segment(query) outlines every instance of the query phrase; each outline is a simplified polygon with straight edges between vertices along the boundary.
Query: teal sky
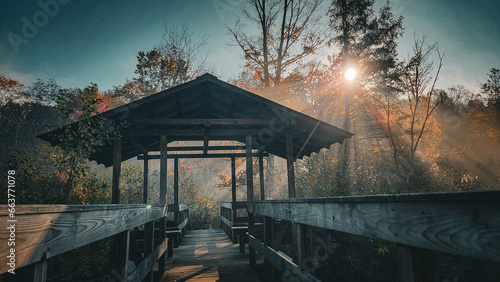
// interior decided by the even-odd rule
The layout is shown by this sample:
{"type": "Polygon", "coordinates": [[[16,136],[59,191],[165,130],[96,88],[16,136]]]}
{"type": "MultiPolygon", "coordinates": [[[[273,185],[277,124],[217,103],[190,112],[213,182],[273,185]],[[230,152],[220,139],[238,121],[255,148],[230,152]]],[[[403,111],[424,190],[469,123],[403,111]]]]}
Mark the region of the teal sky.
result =
{"type": "MultiPolygon", "coordinates": [[[[207,46],[208,56],[207,63],[215,69],[221,79],[234,78],[239,72],[243,63],[240,50],[227,44],[230,40],[225,25],[232,26],[240,11],[236,0],[180,1],[171,0],[113,1],[42,0],[38,1],[19,0],[3,3],[0,15],[0,74],[16,79],[27,85],[38,78],[46,79],[53,78],[63,87],[83,87],[93,82],[98,84],[101,90],[107,90],[134,77],[137,52],[141,50],[150,50],[161,41],[164,19],[170,24],[188,24],[194,32],[195,39],[205,34],[210,35],[207,46]],[[36,30],[26,28],[25,20],[33,23],[37,21],[36,30]],[[49,3],[49,16],[39,3],[49,3]]],[[[444,65],[438,87],[445,88],[461,83],[471,90],[478,91],[480,83],[485,81],[490,68],[500,68],[500,1],[492,0],[471,1],[459,0],[393,0],[392,4],[395,14],[404,16],[405,35],[400,43],[399,54],[404,59],[410,54],[414,33],[419,37],[426,35],[429,43],[438,42],[442,52],[446,53],[444,65]]],[[[377,1],[377,7],[385,2],[377,1]]]]}

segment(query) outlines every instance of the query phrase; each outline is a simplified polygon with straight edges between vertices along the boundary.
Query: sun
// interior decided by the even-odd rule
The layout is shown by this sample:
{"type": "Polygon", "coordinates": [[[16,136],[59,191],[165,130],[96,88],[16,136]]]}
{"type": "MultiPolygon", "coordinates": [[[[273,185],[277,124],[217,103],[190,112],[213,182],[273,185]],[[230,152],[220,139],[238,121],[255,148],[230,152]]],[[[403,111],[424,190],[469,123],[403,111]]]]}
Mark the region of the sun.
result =
{"type": "Polygon", "coordinates": [[[345,73],[345,78],[350,81],[354,80],[357,74],[357,71],[353,68],[349,68],[345,73]]]}

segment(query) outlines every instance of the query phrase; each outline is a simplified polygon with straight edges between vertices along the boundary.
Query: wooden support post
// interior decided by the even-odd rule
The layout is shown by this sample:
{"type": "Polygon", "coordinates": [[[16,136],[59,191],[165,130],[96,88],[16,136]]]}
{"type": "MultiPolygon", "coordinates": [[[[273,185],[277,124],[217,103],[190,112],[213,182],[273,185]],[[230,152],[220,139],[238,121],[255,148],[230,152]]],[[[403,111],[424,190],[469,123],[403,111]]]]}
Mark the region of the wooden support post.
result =
{"type": "MultiPolygon", "coordinates": [[[[294,167],[293,146],[293,142],[292,135],[286,135],[287,171],[288,186],[289,198],[296,198],[295,181],[294,167]]],[[[299,235],[297,232],[297,227],[295,223],[292,223],[292,258],[295,263],[299,264],[302,258],[299,259],[299,251],[298,246],[299,242],[297,236],[299,235]]]]}
{"type": "Polygon", "coordinates": [[[253,202],[254,198],[253,187],[253,169],[252,148],[252,136],[250,135],[246,135],[246,164],[247,186],[247,201],[249,202],[253,202]]]}
{"type": "MultiPolygon", "coordinates": [[[[153,221],[145,224],[144,235],[144,257],[146,257],[151,253],[153,252],[154,248],[154,223],[153,221]]],[[[153,270],[149,271],[144,280],[144,281],[151,282],[153,281],[153,270]]]]}
{"type": "Polygon", "coordinates": [[[260,187],[260,198],[261,200],[265,200],[265,196],[264,177],[264,172],[263,161],[263,157],[262,152],[260,152],[259,157],[259,177],[260,183],[259,181],[260,187]]]}
{"type": "Polygon", "coordinates": [[[121,165],[121,160],[122,144],[121,140],[116,138],[113,142],[113,164],[112,187],[112,198],[111,203],[114,204],[119,204],[120,200],[120,187],[121,165]]]}
{"type": "Polygon", "coordinates": [[[47,261],[48,260],[44,259],[40,261],[36,263],[35,262],[34,270],[34,274],[33,281],[36,282],[44,282],[46,281],[47,269],[47,261]]]}
{"type": "MultiPolygon", "coordinates": [[[[120,281],[126,278],[127,270],[128,253],[129,235],[129,231],[126,231],[113,236],[110,252],[111,252],[110,256],[111,274],[119,281],[120,281]]],[[[113,164],[112,187],[112,204],[120,204],[120,187],[121,165],[122,143],[120,139],[116,138],[113,142],[113,164]]]]}
{"type": "MultiPolygon", "coordinates": [[[[246,162],[247,184],[247,202],[253,202],[254,198],[253,187],[253,170],[252,147],[252,135],[246,135],[246,162]]],[[[256,258],[255,249],[249,246],[249,259],[250,265],[252,269],[256,269],[256,258]]],[[[248,234],[255,234],[254,229],[254,213],[248,213],[248,234]]]]}
{"type": "Polygon", "coordinates": [[[286,142],[287,164],[287,169],[289,198],[296,198],[295,183],[294,165],[293,148],[293,143],[292,136],[290,135],[286,135],[286,142]]]}
{"type": "MultiPolygon", "coordinates": [[[[174,205],[178,206],[179,204],[179,160],[178,158],[174,158],[174,205]]],[[[177,227],[180,223],[179,218],[179,213],[180,212],[176,211],[174,213],[174,219],[176,223],[177,227]]]]}
{"type": "Polygon", "coordinates": [[[149,173],[148,168],[149,160],[147,156],[147,154],[144,159],[143,178],[143,203],[146,204],[147,204],[148,200],[148,177],[149,173]]]}
{"type": "Polygon", "coordinates": [[[129,250],[130,230],[128,230],[118,234],[114,236],[111,246],[111,255],[110,259],[111,267],[111,273],[115,280],[120,281],[126,279],[127,273],[127,266],[129,250]]]}
{"type": "MultiPolygon", "coordinates": [[[[256,270],[256,256],[255,249],[249,245],[248,244],[249,252],[249,263],[252,269],[256,270]]],[[[253,235],[255,234],[254,225],[254,214],[252,213],[248,213],[248,234],[252,234],[253,235]]]]}
{"type": "Polygon", "coordinates": [[[165,136],[161,136],[160,149],[160,200],[159,198],[160,204],[164,205],[168,202],[166,200],[167,188],[167,177],[168,173],[167,164],[167,137],[165,136]]]}
{"type": "MultiPolygon", "coordinates": [[[[274,226],[273,219],[274,218],[265,216],[264,219],[264,244],[270,247],[273,247],[273,238],[274,226]]],[[[275,272],[273,266],[268,260],[264,260],[264,280],[267,281],[274,281],[275,272]]]]}
{"type": "Polygon", "coordinates": [[[306,271],[310,273],[313,273],[317,266],[315,264],[313,256],[314,256],[313,250],[312,227],[308,225],[300,224],[300,235],[301,239],[299,242],[301,250],[301,262],[300,266],[306,271]]]}
{"type": "Polygon", "coordinates": [[[407,282],[421,282],[425,281],[434,282],[438,282],[439,278],[438,265],[436,253],[435,251],[414,247],[403,245],[398,245],[398,255],[399,273],[400,281],[407,282]]]}
{"type": "Polygon", "coordinates": [[[237,211],[234,207],[237,200],[236,193],[236,172],[235,161],[235,157],[231,157],[231,183],[232,203],[232,211],[231,209],[232,215],[231,222],[235,223],[237,216],[237,211]]]}
{"type": "MultiPolygon", "coordinates": [[[[160,204],[166,205],[167,201],[166,197],[167,193],[167,172],[168,174],[167,165],[167,144],[168,144],[166,136],[161,136],[160,145],[160,204]]],[[[159,242],[161,243],[165,240],[166,236],[166,218],[164,217],[159,220],[159,242]]],[[[165,270],[166,253],[163,254],[158,261],[158,268],[159,276],[161,277],[165,270]]]]}

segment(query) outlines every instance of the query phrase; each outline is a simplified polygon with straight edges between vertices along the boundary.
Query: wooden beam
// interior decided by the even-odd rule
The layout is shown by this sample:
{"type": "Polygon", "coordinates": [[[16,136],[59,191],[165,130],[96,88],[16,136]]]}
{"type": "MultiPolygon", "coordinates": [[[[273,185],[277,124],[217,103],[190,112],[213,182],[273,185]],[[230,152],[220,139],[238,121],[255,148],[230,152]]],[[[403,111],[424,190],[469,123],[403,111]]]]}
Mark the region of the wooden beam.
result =
{"type": "Polygon", "coordinates": [[[46,281],[47,271],[47,260],[43,259],[35,264],[34,269],[34,274],[33,281],[36,282],[44,282],[46,281]]]}
{"type": "Polygon", "coordinates": [[[192,137],[196,137],[203,138],[206,134],[210,137],[241,137],[247,135],[252,135],[256,136],[260,133],[260,129],[215,129],[208,131],[200,129],[199,130],[187,129],[157,130],[147,130],[133,129],[129,129],[122,134],[126,135],[151,136],[167,136],[171,135],[175,136],[192,137]]]}
{"type": "MultiPolygon", "coordinates": [[[[249,234],[248,237],[248,244],[258,252],[269,262],[282,273],[288,272],[297,278],[298,278],[298,281],[321,281],[316,278],[310,274],[300,269],[297,264],[294,263],[284,256],[268,246],[265,245],[253,236],[249,234]]],[[[295,280],[294,277],[285,277],[283,278],[291,281],[295,280]]]]}
{"type": "Polygon", "coordinates": [[[237,209],[234,208],[234,206],[237,200],[236,189],[236,172],[235,157],[231,157],[231,198],[232,208],[231,206],[232,211],[232,215],[231,220],[233,221],[236,219],[237,215],[237,209]]]}
{"type": "Polygon", "coordinates": [[[209,139],[208,135],[206,135],[204,136],[203,145],[203,154],[207,154],[208,153],[209,139]]]}
{"type": "Polygon", "coordinates": [[[270,119],[226,119],[223,118],[219,119],[145,119],[137,121],[131,121],[132,125],[207,125],[205,124],[214,125],[270,125],[273,121],[275,125],[277,122],[270,119]]]}
{"type": "Polygon", "coordinates": [[[123,281],[127,276],[127,266],[129,251],[130,234],[130,230],[126,230],[114,236],[111,245],[110,263],[111,265],[111,274],[119,281],[123,281]]]}
{"type": "MultiPolygon", "coordinates": [[[[181,158],[185,158],[189,159],[198,158],[224,158],[241,157],[245,157],[248,155],[245,153],[214,153],[210,154],[169,154],[166,159],[181,158]]],[[[141,160],[146,158],[151,159],[161,159],[160,155],[149,155],[146,157],[142,155],[136,157],[138,158],[136,159],[141,160]]],[[[252,157],[258,157],[261,153],[252,153],[252,157]]],[[[263,157],[268,155],[268,153],[262,153],[263,157]]]]}
{"type": "Polygon", "coordinates": [[[259,154],[259,178],[260,194],[260,198],[261,200],[265,200],[264,177],[263,158],[263,154],[259,154]]]}
{"type": "Polygon", "coordinates": [[[247,186],[247,201],[251,202],[254,200],[253,183],[253,161],[252,156],[253,158],[252,147],[252,136],[250,135],[246,135],[246,164],[247,186]]]}
{"type": "MultiPolygon", "coordinates": [[[[147,258],[154,250],[154,222],[152,221],[145,224],[144,233],[144,256],[147,258]]],[[[153,272],[152,267],[146,269],[147,272],[144,279],[145,282],[152,282],[153,280],[153,272]]],[[[130,276],[132,277],[135,275],[133,274],[130,276]]],[[[154,261],[153,264],[154,266],[154,261]]]]}
{"type": "Polygon", "coordinates": [[[121,139],[115,138],[113,142],[113,164],[112,187],[112,198],[111,203],[114,204],[119,204],[120,200],[120,187],[121,165],[121,160],[122,144],[121,139]]]}
{"type": "Polygon", "coordinates": [[[273,200],[262,202],[247,203],[248,212],[318,227],[369,237],[373,237],[388,241],[410,246],[500,262],[500,244],[498,244],[500,236],[500,204],[500,193],[490,192],[475,192],[456,195],[458,193],[433,193],[425,195],[407,195],[325,198],[321,199],[301,199],[273,200]]]}
{"type": "MultiPolygon", "coordinates": [[[[202,151],[204,150],[204,146],[176,146],[174,147],[169,147],[169,152],[182,151],[202,151]]],[[[215,150],[246,150],[246,146],[227,145],[229,146],[208,146],[207,149],[208,151],[215,150]]]]}
{"type": "MultiPolygon", "coordinates": [[[[178,158],[174,158],[174,205],[178,205],[179,203],[179,160],[178,158]]],[[[179,225],[179,212],[177,211],[175,212],[174,213],[174,219],[177,225],[178,223],[179,225]]]]}
{"type": "MultiPolygon", "coordinates": [[[[145,204],[130,205],[111,204],[107,205],[16,205],[16,242],[22,242],[22,248],[16,249],[16,269],[44,260],[77,248],[112,236],[135,227],[160,218],[167,216],[167,206],[153,205],[149,209],[145,204]]],[[[0,205],[0,227],[7,228],[1,223],[6,223],[8,218],[7,205],[0,205]]],[[[6,244],[0,244],[0,257],[7,257],[10,253],[10,247],[6,244]]],[[[0,232],[0,242],[8,242],[8,232],[0,232]]],[[[0,274],[8,271],[9,267],[7,264],[0,264],[0,274]]]]}
{"type": "MultiPolygon", "coordinates": [[[[269,217],[264,217],[264,244],[269,247],[272,247],[274,243],[273,242],[274,225],[273,218],[269,217]]],[[[274,281],[275,279],[274,280],[275,273],[273,265],[270,263],[268,259],[264,259],[264,275],[265,281],[274,281]]]]}
{"type": "Polygon", "coordinates": [[[148,168],[149,158],[147,158],[147,154],[145,158],[144,158],[143,177],[143,203],[146,204],[147,204],[148,200],[148,180],[149,172],[148,168]]]}
{"type": "Polygon", "coordinates": [[[288,186],[289,198],[296,198],[295,181],[294,165],[293,148],[293,140],[291,135],[286,135],[286,140],[287,166],[288,186]]]}
{"type": "Polygon", "coordinates": [[[160,157],[159,155],[160,161],[160,200],[159,198],[160,204],[165,204],[167,203],[166,199],[167,191],[167,176],[168,172],[167,163],[167,144],[168,144],[166,136],[161,136],[160,147],[160,157]]]}
{"type": "Polygon", "coordinates": [[[169,240],[170,239],[164,239],[158,247],[156,247],[154,251],[147,255],[146,257],[137,267],[124,281],[143,281],[144,278],[148,279],[148,273],[152,272],[153,267],[160,257],[165,254],[169,240]]]}

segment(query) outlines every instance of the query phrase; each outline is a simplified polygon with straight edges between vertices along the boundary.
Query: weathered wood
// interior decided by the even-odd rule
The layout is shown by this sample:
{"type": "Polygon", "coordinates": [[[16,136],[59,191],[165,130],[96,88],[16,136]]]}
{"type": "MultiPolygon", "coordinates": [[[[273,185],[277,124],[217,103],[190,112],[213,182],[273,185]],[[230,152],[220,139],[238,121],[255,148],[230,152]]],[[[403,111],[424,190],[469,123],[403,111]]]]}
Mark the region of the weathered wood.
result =
{"type": "Polygon", "coordinates": [[[228,209],[246,209],[247,206],[247,202],[233,202],[235,203],[229,202],[221,202],[221,206],[228,209]]]}
{"type": "Polygon", "coordinates": [[[301,247],[301,260],[300,267],[307,271],[311,273],[316,267],[314,264],[314,260],[312,232],[312,227],[309,225],[300,224],[301,239],[299,243],[301,247]]]}
{"type": "Polygon", "coordinates": [[[399,281],[404,282],[414,282],[413,263],[412,257],[411,250],[412,247],[404,245],[399,244],[397,245],[398,257],[398,265],[399,277],[399,281]]]}
{"type": "MultiPolygon", "coordinates": [[[[144,233],[144,255],[146,258],[151,254],[153,253],[154,249],[154,222],[152,221],[145,224],[144,233]]],[[[144,270],[147,271],[147,272],[144,278],[144,282],[152,282],[153,278],[153,274],[152,267],[144,270]]],[[[132,272],[131,277],[135,276],[132,272]]],[[[139,264],[138,269],[141,267],[139,264]]],[[[137,268],[136,271],[138,271],[137,268]]]]}
{"type": "Polygon", "coordinates": [[[295,181],[294,163],[293,148],[293,142],[292,135],[286,135],[286,139],[287,165],[287,172],[288,186],[289,198],[296,198],[295,181]]]}
{"type": "Polygon", "coordinates": [[[146,257],[137,267],[124,281],[143,281],[143,279],[148,278],[148,274],[152,272],[153,267],[158,260],[160,256],[164,254],[167,248],[168,243],[169,239],[165,239],[164,241],[149,254],[146,257]]]}
{"type": "Polygon", "coordinates": [[[47,271],[47,260],[42,260],[36,263],[35,262],[34,270],[34,274],[33,281],[36,282],[44,282],[46,281],[47,271]]]}
{"type": "MultiPolygon", "coordinates": [[[[210,154],[170,154],[166,157],[169,159],[179,158],[180,159],[207,158],[222,158],[243,157],[247,157],[246,153],[212,153],[210,154]]],[[[161,159],[160,155],[148,155],[147,159],[161,159]]],[[[260,153],[252,153],[252,157],[258,157],[260,153]]],[[[141,160],[145,158],[142,154],[136,158],[140,160],[141,160]]],[[[268,153],[263,153],[262,152],[263,156],[268,156],[268,153]]]]}
{"type": "MultiPolygon", "coordinates": [[[[164,242],[166,238],[166,218],[162,218],[160,219],[159,220],[159,240],[160,242],[164,242]]],[[[166,253],[163,253],[158,260],[158,273],[162,276],[165,270],[166,253]]]]}
{"type": "Polygon", "coordinates": [[[249,212],[318,227],[370,237],[374,237],[384,240],[412,246],[500,262],[500,192],[494,192],[480,192],[464,193],[460,195],[433,193],[425,195],[408,195],[361,197],[349,197],[310,199],[275,200],[247,203],[249,212]]]}
{"type": "Polygon", "coordinates": [[[223,216],[221,216],[221,219],[224,224],[230,228],[233,226],[232,222],[230,220],[223,216]]]}
{"type": "Polygon", "coordinates": [[[259,154],[259,176],[260,194],[260,198],[261,200],[265,200],[265,194],[264,179],[264,175],[263,158],[263,154],[259,154]]]}
{"type": "Polygon", "coordinates": [[[294,263],[286,257],[267,246],[261,242],[252,235],[248,234],[247,238],[249,246],[253,248],[269,261],[272,265],[282,273],[289,272],[300,279],[299,281],[321,281],[316,278],[310,274],[300,269],[297,264],[294,263]]]}
{"type": "Polygon", "coordinates": [[[146,204],[147,204],[148,200],[148,179],[149,173],[148,169],[149,159],[147,158],[144,159],[143,178],[143,203],[146,204]]]}
{"type": "Polygon", "coordinates": [[[238,252],[238,246],[232,243],[220,229],[214,230],[198,230],[190,231],[186,236],[182,244],[175,250],[174,259],[168,261],[166,266],[167,270],[161,281],[226,281],[251,282],[260,281],[256,273],[249,268],[247,256],[238,252]]]}
{"type": "MultiPolygon", "coordinates": [[[[150,209],[143,205],[33,205],[17,205],[16,210],[16,245],[22,246],[16,250],[16,269],[39,261],[43,259],[48,259],[62,253],[111,236],[167,215],[167,206],[153,205],[150,209]]],[[[0,242],[7,242],[9,234],[5,232],[8,215],[6,205],[0,205],[0,242]]],[[[0,257],[6,257],[9,253],[10,247],[6,244],[0,244],[0,257]]],[[[9,267],[3,263],[0,267],[0,274],[6,272],[9,267]]]]}
{"type": "Polygon", "coordinates": [[[120,187],[121,165],[121,158],[122,144],[121,139],[115,138],[113,142],[113,164],[112,187],[112,199],[111,203],[114,204],[119,204],[120,200],[120,187]]]}
{"type": "Polygon", "coordinates": [[[167,176],[168,172],[167,163],[167,147],[168,143],[167,140],[167,136],[161,136],[160,145],[160,197],[159,202],[160,200],[160,204],[166,204],[167,202],[166,198],[167,192],[167,176]]]}
{"type": "MultiPolygon", "coordinates": [[[[209,151],[215,151],[213,150],[222,151],[239,151],[244,150],[247,148],[244,146],[232,145],[228,145],[224,146],[208,146],[207,149],[209,151]]],[[[204,150],[204,146],[173,146],[168,148],[169,152],[186,151],[202,151],[204,150]]]]}
{"type": "Polygon", "coordinates": [[[168,210],[168,212],[179,212],[188,210],[188,206],[185,204],[169,204],[168,206],[167,204],[168,210]]]}
{"type": "MultiPolygon", "coordinates": [[[[267,246],[272,247],[273,245],[273,239],[274,227],[273,218],[269,217],[264,217],[264,244],[267,246]]],[[[265,259],[264,262],[264,272],[265,280],[268,281],[274,281],[274,278],[275,274],[273,265],[267,260],[269,259],[265,259]]]]}
{"type": "MultiPolygon", "coordinates": [[[[256,268],[256,256],[255,249],[251,246],[249,244],[249,261],[251,268],[255,270],[256,268]]],[[[254,214],[252,213],[248,213],[248,234],[255,234],[254,218],[254,214]]]]}
{"type": "Polygon", "coordinates": [[[111,252],[110,256],[111,274],[115,277],[117,281],[121,281],[127,278],[127,272],[129,250],[130,234],[130,230],[126,230],[118,234],[113,237],[110,250],[111,252]]]}
{"type": "MultiPolygon", "coordinates": [[[[272,120],[270,119],[228,119],[222,118],[224,119],[145,119],[132,122],[132,125],[270,125],[272,120]]],[[[278,120],[274,122],[279,122],[278,120]]]]}
{"type": "MultiPolygon", "coordinates": [[[[174,201],[174,205],[178,205],[179,203],[179,160],[178,158],[174,158],[174,201]]],[[[174,213],[174,219],[178,225],[179,223],[179,212],[177,211],[175,212],[174,213]]]]}
{"type": "Polygon", "coordinates": [[[201,130],[185,129],[178,129],[176,130],[129,130],[123,133],[124,135],[133,136],[173,136],[192,137],[203,138],[208,135],[210,137],[231,137],[231,138],[244,136],[247,135],[251,135],[258,136],[260,129],[220,129],[207,131],[200,129],[201,130]]]}
{"type": "Polygon", "coordinates": [[[232,209],[232,219],[233,221],[235,220],[237,216],[237,211],[235,207],[233,210],[232,207],[237,200],[236,189],[236,172],[235,157],[231,157],[231,198],[232,206],[229,208],[232,209]]]}
{"type": "Polygon", "coordinates": [[[247,186],[247,201],[251,203],[254,199],[253,184],[253,174],[252,143],[252,136],[250,135],[246,135],[246,164],[247,186]]]}
{"type": "Polygon", "coordinates": [[[435,251],[419,248],[411,247],[413,265],[414,281],[417,282],[439,282],[439,278],[438,263],[436,253],[435,251]]]}

